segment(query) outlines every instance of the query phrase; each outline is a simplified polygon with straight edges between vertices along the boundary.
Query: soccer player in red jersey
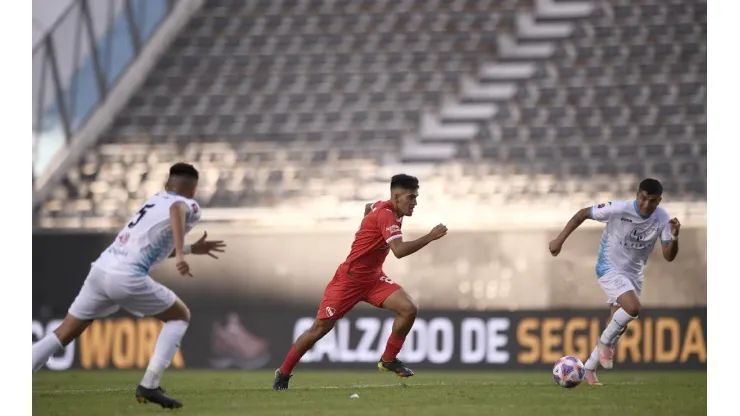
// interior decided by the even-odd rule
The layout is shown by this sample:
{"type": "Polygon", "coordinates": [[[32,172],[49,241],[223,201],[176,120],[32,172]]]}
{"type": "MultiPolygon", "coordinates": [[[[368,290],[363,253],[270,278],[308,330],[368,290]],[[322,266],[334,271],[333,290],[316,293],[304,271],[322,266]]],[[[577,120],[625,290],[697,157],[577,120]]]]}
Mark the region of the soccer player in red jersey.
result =
{"type": "Polygon", "coordinates": [[[281,367],[276,370],[273,388],[277,390],[287,390],[293,369],[304,355],[323,337],[332,330],[335,324],[359,302],[364,301],[374,306],[396,312],[394,324],[384,352],[378,363],[378,368],[385,371],[391,371],[402,377],[410,377],[414,373],[396,358],[403,345],[406,336],[414,324],[418,308],[404,289],[386,276],[381,268],[390,250],[398,259],[414,253],[433,241],[446,235],[448,229],[440,223],[426,235],[414,241],[403,241],[401,229],[403,217],[412,215],[417,203],[419,185],[417,178],[400,173],[390,180],[391,199],[365,205],[365,215],[357,232],[348,257],[338,268],[333,278],[327,285],[314,324],[295,341],[281,367]]]}

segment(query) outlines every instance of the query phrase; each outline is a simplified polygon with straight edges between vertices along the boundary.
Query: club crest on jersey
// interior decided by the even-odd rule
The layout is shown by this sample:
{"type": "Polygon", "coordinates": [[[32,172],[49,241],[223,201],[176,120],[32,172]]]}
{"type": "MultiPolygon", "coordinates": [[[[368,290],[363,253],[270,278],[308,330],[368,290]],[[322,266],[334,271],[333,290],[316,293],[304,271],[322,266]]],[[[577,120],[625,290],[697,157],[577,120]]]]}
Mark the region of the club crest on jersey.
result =
{"type": "Polygon", "coordinates": [[[391,225],[386,228],[386,231],[390,234],[396,233],[400,231],[400,226],[395,224],[391,225]]]}
{"type": "Polygon", "coordinates": [[[199,209],[196,203],[193,203],[191,206],[194,214],[197,214],[199,211],[199,209]]]}
{"type": "Polygon", "coordinates": [[[602,203],[598,205],[597,204],[597,209],[603,208],[608,205],[610,205],[613,203],[609,202],[607,203],[602,203]]]}
{"type": "Polygon", "coordinates": [[[335,310],[334,308],[330,307],[326,307],[325,309],[328,317],[330,317],[334,315],[336,311],[335,310]]]}

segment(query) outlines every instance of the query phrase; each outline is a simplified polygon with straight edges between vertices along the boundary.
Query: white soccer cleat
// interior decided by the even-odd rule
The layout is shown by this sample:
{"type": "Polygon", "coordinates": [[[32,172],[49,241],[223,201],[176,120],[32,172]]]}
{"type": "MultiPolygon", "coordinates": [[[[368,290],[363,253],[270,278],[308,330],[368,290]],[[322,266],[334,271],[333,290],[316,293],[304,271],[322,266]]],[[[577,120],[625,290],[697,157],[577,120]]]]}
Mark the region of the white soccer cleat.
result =
{"type": "Polygon", "coordinates": [[[596,375],[595,371],[586,370],[585,373],[585,378],[587,382],[589,385],[598,386],[602,386],[602,384],[598,379],[596,375]]]}
{"type": "Polygon", "coordinates": [[[612,347],[599,342],[598,344],[599,362],[603,368],[608,369],[613,369],[613,359],[614,351],[612,347]]]}

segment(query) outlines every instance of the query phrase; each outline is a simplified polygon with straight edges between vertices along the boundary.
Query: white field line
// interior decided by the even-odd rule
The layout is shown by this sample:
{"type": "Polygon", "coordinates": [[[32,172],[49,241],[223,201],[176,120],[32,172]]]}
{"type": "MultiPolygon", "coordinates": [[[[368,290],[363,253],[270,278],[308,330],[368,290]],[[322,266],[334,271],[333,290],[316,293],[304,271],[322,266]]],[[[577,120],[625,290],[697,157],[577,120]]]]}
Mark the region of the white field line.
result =
{"type": "MultiPolygon", "coordinates": [[[[366,389],[396,387],[417,387],[446,386],[450,387],[457,386],[495,386],[509,383],[499,381],[497,382],[465,383],[415,383],[403,384],[399,383],[387,384],[362,384],[338,386],[313,386],[299,387],[292,389],[297,391],[316,390],[335,390],[366,389]]],[[[33,394],[49,394],[54,395],[77,394],[89,394],[115,392],[134,392],[136,388],[85,389],[55,389],[51,390],[39,389],[33,389],[33,394]]],[[[266,391],[273,389],[269,387],[250,388],[237,389],[239,390],[250,391],[266,391]]],[[[634,381],[627,382],[609,383],[615,385],[637,385],[645,383],[634,381]]],[[[522,383],[531,386],[538,386],[551,385],[555,383],[535,382],[522,383]]],[[[234,390],[232,387],[224,390],[234,390]]]]}
{"type": "MultiPolygon", "coordinates": [[[[113,388],[109,389],[58,389],[52,390],[34,389],[33,393],[40,394],[75,394],[94,393],[134,391],[136,388],[121,389],[123,388],[113,388]]],[[[325,390],[348,389],[357,389],[380,388],[400,386],[399,382],[394,384],[363,384],[339,386],[316,386],[298,387],[291,390],[298,390],[325,390]]],[[[435,386],[446,385],[443,383],[422,383],[418,384],[413,384],[410,386],[435,386]]],[[[248,387],[241,390],[252,391],[273,390],[269,387],[248,388],[248,387]]],[[[232,388],[224,390],[233,390],[232,388]]]]}

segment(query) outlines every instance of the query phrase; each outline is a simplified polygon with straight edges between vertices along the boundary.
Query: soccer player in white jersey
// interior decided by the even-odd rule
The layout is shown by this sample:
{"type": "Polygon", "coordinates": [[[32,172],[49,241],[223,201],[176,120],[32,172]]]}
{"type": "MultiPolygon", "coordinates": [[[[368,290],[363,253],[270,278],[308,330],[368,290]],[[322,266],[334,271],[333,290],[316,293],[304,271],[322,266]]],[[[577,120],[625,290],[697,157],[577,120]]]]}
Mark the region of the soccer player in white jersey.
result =
{"type": "Polygon", "coordinates": [[[662,185],[656,179],[645,179],[640,183],[635,200],[607,202],[581,209],[570,220],[558,236],[548,244],[552,256],[558,256],[565,241],[587,218],[607,224],[603,232],[599,249],[596,270],[598,281],[608,298],[607,302],[611,308],[610,322],[601,335],[596,347],[585,364],[587,382],[592,385],[601,385],[595,374],[599,363],[604,369],[613,368],[613,352],[621,335],[625,332],[628,323],[637,318],[641,310],[640,298],[644,276],[644,268],[657,240],[660,239],[664,259],[669,262],[673,261],[678,253],[678,237],[680,230],[680,222],[675,218],[671,219],[666,210],[659,206],[662,199],[662,185]]]}
{"type": "Polygon", "coordinates": [[[194,244],[185,246],[184,237],[200,221],[201,213],[198,203],[193,200],[198,182],[198,172],[191,164],[177,163],[170,168],[166,191],[150,197],[119,233],[111,245],[92,263],[90,271],[78,295],[70,307],[67,315],[59,327],[47,336],[32,345],[33,373],[44,365],[53,354],[81,335],[93,321],[111,315],[122,307],[137,317],[154,316],[164,322],[151,359],[141,383],[136,387],[135,396],[140,403],[152,402],[167,408],[181,408],[183,403],[165,395],[159,384],[164,371],[170,364],[189,325],[190,312],[186,305],[170,289],[155,281],[149,275],[149,270],[156,264],[169,257],[176,257],[176,269],[182,275],[192,276],[189,266],[184,256],[188,254],[206,254],[217,259],[213,252],[223,252],[224,242],[206,240],[206,233],[194,244]]]}

